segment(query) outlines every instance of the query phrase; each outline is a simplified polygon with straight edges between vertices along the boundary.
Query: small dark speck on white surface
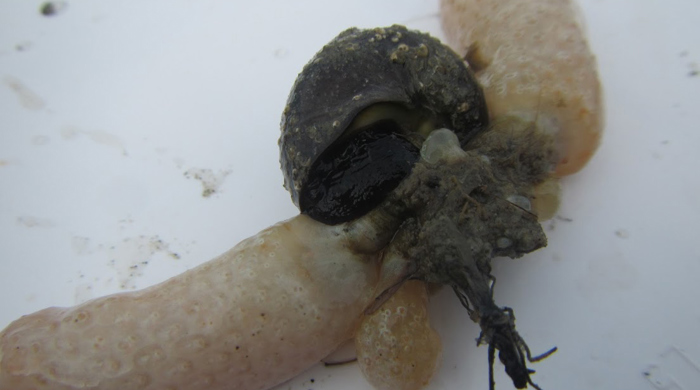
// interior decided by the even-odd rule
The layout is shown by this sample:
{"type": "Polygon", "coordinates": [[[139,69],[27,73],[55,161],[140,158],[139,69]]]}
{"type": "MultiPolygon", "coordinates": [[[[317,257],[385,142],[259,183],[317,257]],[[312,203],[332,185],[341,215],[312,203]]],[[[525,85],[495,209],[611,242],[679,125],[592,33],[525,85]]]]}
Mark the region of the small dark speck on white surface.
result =
{"type": "Polygon", "coordinates": [[[32,48],[33,44],[31,41],[22,41],[24,42],[17,43],[15,46],[15,50],[18,52],[23,52],[27,51],[32,48]]]}
{"type": "Polygon", "coordinates": [[[620,238],[625,239],[629,238],[629,232],[625,229],[619,229],[615,231],[615,235],[620,238]]]}
{"type": "Polygon", "coordinates": [[[227,176],[231,173],[231,169],[219,170],[216,174],[212,169],[204,168],[191,168],[184,172],[184,176],[189,179],[194,179],[201,182],[202,188],[202,197],[208,198],[217,193],[220,192],[220,188],[227,176]]]}
{"type": "MultiPolygon", "coordinates": [[[[107,264],[115,274],[115,278],[107,282],[115,281],[119,289],[126,290],[133,290],[143,287],[139,282],[139,278],[143,277],[146,269],[156,257],[164,255],[178,261],[181,257],[179,253],[170,249],[170,245],[157,235],[142,235],[134,237],[128,237],[116,242],[107,242],[94,245],[89,237],[74,236],[71,241],[71,246],[75,255],[80,256],[95,255],[94,259],[108,259],[107,264]]],[[[84,301],[86,286],[79,285],[76,290],[76,303],[84,301]]]]}
{"type": "Polygon", "coordinates": [[[39,11],[43,16],[50,17],[55,16],[65,11],[68,7],[68,3],[63,1],[47,1],[41,5],[39,11]]]}
{"type": "Polygon", "coordinates": [[[685,351],[675,346],[668,348],[665,352],[661,353],[656,360],[641,372],[643,376],[655,389],[662,390],[687,390],[697,388],[697,384],[700,383],[700,365],[685,351]]]}

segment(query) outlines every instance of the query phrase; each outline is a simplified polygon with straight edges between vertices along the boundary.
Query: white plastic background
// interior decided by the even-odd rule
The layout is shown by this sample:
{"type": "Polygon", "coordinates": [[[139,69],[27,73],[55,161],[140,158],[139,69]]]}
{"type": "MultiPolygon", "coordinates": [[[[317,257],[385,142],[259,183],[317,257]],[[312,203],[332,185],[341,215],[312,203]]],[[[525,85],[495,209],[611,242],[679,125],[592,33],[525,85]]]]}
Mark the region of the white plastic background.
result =
{"type": "MultiPolygon", "coordinates": [[[[71,0],[54,17],[41,16],[39,0],[0,0],[0,329],[20,316],[48,306],[65,306],[110,293],[149,286],[204,262],[265,227],[297,213],[282,185],[277,146],[280,115],[296,74],[320,47],[346,27],[374,27],[400,23],[441,37],[437,0],[268,1],[158,0],[136,2],[71,0]],[[203,181],[213,193],[203,197],[203,181]]],[[[550,246],[520,260],[495,260],[496,302],[515,308],[518,329],[536,354],[557,344],[559,352],[537,365],[534,380],[545,389],[695,389],[700,381],[700,247],[700,26],[700,2],[685,0],[580,0],[605,91],[607,124],[602,146],[585,171],[564,180],[563,202],[558,218],[546,224],[550,246]]],[[[487,349],[474,347],[478,331],[451,292],[444,290],[432,299],[431,315],[444,343],[444,362],[430,389],[487,389],[487,349]]],[[[315,367],[278,389],[370,389],[355,364],[338,367],[315,367]]],[[[497,362],[497,388],[509,389],[512,385],[497,362]]]]}

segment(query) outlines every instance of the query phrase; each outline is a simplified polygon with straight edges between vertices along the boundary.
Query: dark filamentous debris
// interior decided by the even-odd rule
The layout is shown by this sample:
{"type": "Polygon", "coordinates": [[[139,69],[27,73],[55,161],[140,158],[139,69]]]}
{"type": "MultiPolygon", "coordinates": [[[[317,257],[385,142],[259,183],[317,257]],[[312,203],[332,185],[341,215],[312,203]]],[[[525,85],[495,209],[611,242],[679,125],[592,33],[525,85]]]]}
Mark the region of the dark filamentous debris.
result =
{"type": "MultiPolygon", "coordinates": [[[[516,258],[545,246],[548,241],[535,214],[507,200],[512,194],[532,199],[534,186],[548,177],[554,156],[551,140],[523,123],[513,118],[513,123],[501,124],[497,130],[484,133],[472,142],[463,156],[436,164],[429,164],[422,160],[416,164],[410,176],[399,185],[386,202],[396,204],[403,204],[408,220],[395,235],[403,241],[397,246],[404,249],[404,255],[414,263],[413,278],[452,287],[473,321],[479,324],[482,330],[478,344],[489,344],[489,358],[492,363],[496,352],[517,389],[530,385],[538,389],[529,376],[533,373],[525,363],[538,361],[554,352],[556,348],[536,357],[531,356],[530,350],[515,328],[515,316],[510,308],[497,306],[493,299],[494,278],[491,273],[491,259],[500,256],[516,258]]],[[[493,368],[491,364],[490,379],[493,388],[493,368]]]]}

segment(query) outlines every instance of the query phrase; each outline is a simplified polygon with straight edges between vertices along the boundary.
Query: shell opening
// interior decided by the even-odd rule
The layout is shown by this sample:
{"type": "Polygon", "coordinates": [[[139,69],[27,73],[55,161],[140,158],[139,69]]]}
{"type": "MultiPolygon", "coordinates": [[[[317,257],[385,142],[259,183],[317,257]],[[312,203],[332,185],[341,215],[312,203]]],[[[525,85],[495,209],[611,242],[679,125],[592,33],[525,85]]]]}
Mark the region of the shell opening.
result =
{"type": "Polygon", "coordinates": [[[488,114],[482,90],[460,56],[429,35],[397,26],[364,30],[352,28],[343,32],[323,48],[304,68],[294,84],[282,116],[280,144],[280,162],[285,178],[285,186],[302,212],[321,222],[336,224],[359,218],[381,202],[410,171],[422,143],[434,129],[445,127],[454,130],[463,146],[488,126],[488,114]],[[351,150],[360,151],[360,156],[391,160],[388,169],[352,156],[351,150]],[[370,172],[371,179],[361,179],[361,172],[370,172]],[[400,162],[401,157],[411,163],[400,162]],[[343,154],[338,159],[332,154],[343,154]]]}
{"type": "Polygon", "coordinates": [[[400,131],[416,145],[420,146],[433,130],[437,128],[444,127],[447,120],[424,108],[413,108],[407,107],[401,104],[388,103],[376,103],[366,108],[357,114],[350,124],[341,138],[366,130],[373,123],[382,120],[392,120],[400,127],[400,131]]]}
{"type": "Polygon", "coordinates": [[[419,150],[405,135],[406,131],[398,123],[391,119],[382,119],[359,128],[349,135],[342,137],[342,142],[337,142],[323,152],[309,170],[309,180],[300,193],[300,208],[302,212],[323,223],[333,225],[349,221],[367,213],[383,201],[386,195],[397,187],[402,180],[409,174],[420,155],[419,150]]]}
{"type": "MultiPolygon", "coordinates": [[[[328,224],[336,224],[346,222],[363,216],[383,201],[388,193],[395,189],[408,174],[419,157],[419,149],[436,128],[440,127],[447,120],[424,108],[411,108],[401,104],[387,102],[373,104],[359,112],[345,130],[319,157],[310,167],[308,183],[300,192],[300,208],[302,212],[321,222],[328,224]]],[[[456,140],[455,144],[459,149],[459,142],[453,132],[449,132],[456,140]]]]}

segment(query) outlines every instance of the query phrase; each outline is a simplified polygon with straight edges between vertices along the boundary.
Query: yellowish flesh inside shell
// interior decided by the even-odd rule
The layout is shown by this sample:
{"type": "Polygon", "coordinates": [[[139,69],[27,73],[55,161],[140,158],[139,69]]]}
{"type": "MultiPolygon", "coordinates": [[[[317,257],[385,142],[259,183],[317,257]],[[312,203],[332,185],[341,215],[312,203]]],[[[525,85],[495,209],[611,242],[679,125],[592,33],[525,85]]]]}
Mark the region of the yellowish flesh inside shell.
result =
{"type": "Polygon", "coordinates": [[[404,128],[408,134],[415,133],[421,136],[420,143],[425,138],[436,128],[436,124],[424,113],[416,110],[411,110],[398,104],[392,103],[378,103],[368,107],[360,112],[353,120],[346,131],[346,135],[352,134],[356,130],[377,121],[384,119],[389,119],[394,121],[404,128]]]}

